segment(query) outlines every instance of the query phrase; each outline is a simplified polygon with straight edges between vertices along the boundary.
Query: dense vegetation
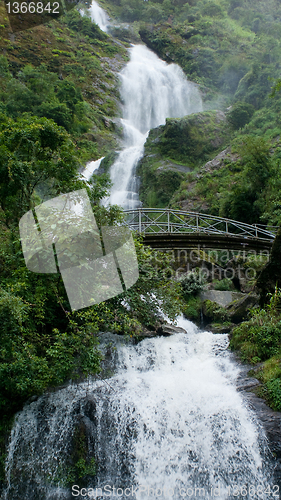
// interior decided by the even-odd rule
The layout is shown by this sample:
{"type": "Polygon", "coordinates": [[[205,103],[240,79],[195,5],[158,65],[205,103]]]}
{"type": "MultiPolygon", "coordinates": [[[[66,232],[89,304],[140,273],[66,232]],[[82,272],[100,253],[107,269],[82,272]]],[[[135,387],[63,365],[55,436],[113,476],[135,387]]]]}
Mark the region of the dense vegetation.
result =
{"type": "Polygon", "coordinates": [[[78,175],[79,155],[68,133],[50,119],[33,117],[20,118],[16,121],[5,117],[0,132],[1,168],[1,190],[0,194],[1,212],[1,271],[0,306],[1,330],[0,401],[3,430],[10,418],[30,396],[40,394],[49,387],[61,384],[70,378],[75,379],[98,372],[100,355],[97,349],[96,332],[108,330],[128,335],[141,335],[142,324],[150,327],[157,322],[159,300],[167,314],[172,318],[179,312],[178,287],[167,278],[167,260],[164,255],[156,267],[151,251],[144,248],[140,240],[136,240],[136,245],[141,277],[131,289],[115,298],[95,306],[76,312],[71,311],[60,274],[38,274],[28,271],[23,258],[19,236],[18,222],[24,212],[38,204],[42,199],[86,186],[98,224],[114,224],[122,218],[120,209],[114,206],[106,210],[98,203],[107,191],[109,181],[107,176],[96,178],[90,183],[83,182],[78,175]]]}
{"type": "Polygon", "coordinates": [[[230,347],[235,350],[238,349],[242,360],[254,365],[258,363],[258,367],[253,370],[251,373],[263,383],[257,392],[260,396],[266,398],[269,403],[274,410],[281,411],[281,372],[280,363],[281,341],[281,325],[280,304],[281,290],[276,288],[275,293],[271,294],[269,303],[265,307],[252,310],[250,319],[242,323],[233,329],[230,343],[230,347]]]}

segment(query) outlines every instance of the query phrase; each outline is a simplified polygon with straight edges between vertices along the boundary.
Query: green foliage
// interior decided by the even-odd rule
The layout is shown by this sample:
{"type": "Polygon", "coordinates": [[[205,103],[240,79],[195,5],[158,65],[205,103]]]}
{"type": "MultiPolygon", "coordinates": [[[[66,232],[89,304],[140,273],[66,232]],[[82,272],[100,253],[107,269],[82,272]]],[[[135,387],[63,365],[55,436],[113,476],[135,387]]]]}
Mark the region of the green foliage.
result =
{"type": "Polygon", "coordinates": [[[197,323],[200,323],[201,318],[202,302],[200,298],[201,297],[195,297],[191,295],[190,295],[185,302],[185,304],[183,308],[183,313],[186,318],[197,323]]]}
{"type": "Polygon", "coordinates": [[[224,278],[220,280],[215,280],[212,282],[215,290],[226,291],[230,291],[234,289],[234,286],[232,280],[229,278],[224,278]]]}
{"type": "Polygon", "coordinates": [[[251,104],[238,102],[237,101],[228,114],[227,117],[232,126],[236,129],[243,128],[250,120],[254,112],[254,108],[251,104]]]}
{"type": "Polygon", "coordinates": [[[280,201],[279,190],[281,185],[280,170],[280,152],[278,142],[273,150],[272,143],[261,137],[253,135],[241,134],[236,139],[229,154],[223,157],[215,168],[209,169],[202,168],[193,184],[193,189],[184,192],[184,184],[182,184],[182,190],[175,194],[173,203],[185,201],[187,197],[194,201],[194,209],[200,210],[200,202],[204,204],[204,210],[212,214],[221,216],[236,220],[240,220],[247,223],[259,223],[264,224],[268,222],[273,225],[280,221],[280,201]]]}
{"type": "Polygon", "coordinates": [[[220,306],[215,302],[213,302],[209,300],[205,300],[203,303],[203,313],[205,317],[206,317],[208,321],[223,323],[228,321],[229,319],[228,313],[224,307],[220,306]]]}
{"type": "Polygon", "coordinates": [[[78,186],[80,182],[77,174],[79,163],[74,146],[70,138],[63,128],[59,127],[51,120],[45,118],[27,117],[14,122],[10,120],[5,128],[0,134],[0,149],[1,153],[0,164],[0,207],[5,214],[4,219],[7,225],[18,220],[25,212],[34,207],[36,200],[35,193],[37,188],[45,182],[45,187],[49,186],[49,193],[58,194],[64,190],[68,191],[78,186]]]}
{"type": "Polygon", "coordinates": [[[269,380],[265,385],[268,392],[268,394],[269,400],[273,409],[277,411],[281,411],[281,382],[280,378],[276,378],[278,379],[269,380]]]}
{"type": "Polygon", "coordinates": [[[106,40],[108,36],[104,32],[100,30],[99,26],[94,23],[92,23],[89,17],[85,16],[82,17],[77,10],[73,9],[66,14],[65,18],[66,24],[73,30],[87,36],[91,39],[106,40]]]}
{"type": "Polygon", "coordinates": [[[31,113],[36,115],[54,120],[58,125],[62,126],[69,131],[75,131],[75,122],[83,120],[85,130],[82,132],[87,132],[89,126],[89,122],[85,121],[84,116],[86,108],[82,112],[81,105],[83,98],[80,88],[75,86],[73,81],[66,79],[61,82],[56,74],[47,70],[46,65],[42,64],[39,68],[35,68],[28,64],[18,74],[18,78],[8,79],[6,91],[2,93],[2,98],[5,104],[5,109],[8,115],[14,118],[18,117],[23,113],[31,113]]]}
{"type": "Polygon", "coordinates": [[[254,223],[259,221],[265,208],[264,195],[269,180],[273,173],[273,163],[269,154],[270,145],[263,138],[251,136],[244,136],[241,142],[237,146],[236,150],[242,158],[242,166],[243,170],[237,183],[232,187],[224,197],[221,213],[225,216],[236,220],[240,220],[249,223],[254,223]]]}
{"type": "Polygon", "coordinates": [[[223,14],[223,10],[221,6],[214,2],[210,1],[204,6],[202,10],[202,14],[207,16],[214,17],[221,17],[223,14]]]}
{"type": "Polygon", "coordinates": [[[189,272],[182,280],[181,278],[180,283],[182,288],[182,292],[185,299],[186,299],[191,295],[196,296],[203,289],[205,282],[205,281],[200,273],[201,272],[197,272],[193,271],[194,272],[189,272]]]}
{"type": "Polygon", "coordinates": [[[254,309],[250,320],[242,323],[233,330],[230,343],[230,347],[234,349],[239,349],[242,359],[249,362],[254,362],[258,359],[264,361],[276,355],[280,352],[281,344],[281,320],[280,315],[281,291],[277,289],[271,296],[269,304],[263,309],[254,309]]]}

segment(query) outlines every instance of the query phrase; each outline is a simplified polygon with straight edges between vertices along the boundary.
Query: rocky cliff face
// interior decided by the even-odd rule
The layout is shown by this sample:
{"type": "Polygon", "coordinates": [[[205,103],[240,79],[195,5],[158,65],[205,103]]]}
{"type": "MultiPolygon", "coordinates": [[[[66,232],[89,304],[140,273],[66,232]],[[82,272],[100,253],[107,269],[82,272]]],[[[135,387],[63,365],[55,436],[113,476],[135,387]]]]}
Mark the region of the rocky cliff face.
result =
{"type": "Polygon", "coordinates": [[[214,110],[193,114],[180,119],[172,118],[166,120],[166,124],[151,131],[145,145],[144,155],[136,169],[141,181],[140,198],[145,206],[168,206],[173,194],[180,188],[181,183],[187,181],[190,172],[197,166],[209,161],[229,142],[232,128],[227,122],[225,114],[221,111],[214,110]]]}

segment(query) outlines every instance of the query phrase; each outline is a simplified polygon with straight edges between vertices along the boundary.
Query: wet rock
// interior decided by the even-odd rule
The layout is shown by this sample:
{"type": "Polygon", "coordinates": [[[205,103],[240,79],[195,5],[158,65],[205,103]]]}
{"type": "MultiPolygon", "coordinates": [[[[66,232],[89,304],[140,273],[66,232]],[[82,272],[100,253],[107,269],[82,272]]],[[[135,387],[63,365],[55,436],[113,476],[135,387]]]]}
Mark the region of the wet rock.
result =
{"type": "Polygon", "coordinates": [[[274,480],[274,484],[277,484],[281,489],[281,412],[276,412],[269,407],[264,400],[257,396],[254,391],[261,383],[255,378],[249,377],[248,374],[249,370],[253,368],[249,365],[244,365],[240,360],[236,359],[236,363],[240,364],[241,371],[237,381],[237,390],[243,393],[243,396],[249,407],[253,410],[267,437],[270,451],[275,459],[275,466],[273,470],[274,480]]]}
{"type": "Polygon", "coordinates": [[[230,333],[232,329],[236,326],[234,323],[222,323],[224,324],[210,323],[212,324],[207,324],[204,328],[206,329],[204,330],[210,331],[215,334],[219,334],[230,333]]]}
{"type": "Polygon", "coordinates": [[[167,336],[172,335],[178,333],[187,333],[183,328],[168,324],[166,324],[159,328],[158,333],[159,331],[160,335],[167,336]]]}
{"type": "Polygon", "coordinates": [[[140,337],[146,337],[150,338],[158,336],[168,336],[173,335],[177,333],[186,333],[186,332],[183,328],[179,327],[166,323],[159,323],[154,330],[149,330],[148,328],[144,327],[143,327],[141,332],[140,337]]]}
{"type": "Polygon", "coordinates": [[[241,322],[247,319],[248,311],[252,308],[258,306],[259,302],[259,296],[256,292],[251,292],[245,295],[239,299],[233,302],[226,307],[226,310],[231,321],[235,323],[241,322]]]}

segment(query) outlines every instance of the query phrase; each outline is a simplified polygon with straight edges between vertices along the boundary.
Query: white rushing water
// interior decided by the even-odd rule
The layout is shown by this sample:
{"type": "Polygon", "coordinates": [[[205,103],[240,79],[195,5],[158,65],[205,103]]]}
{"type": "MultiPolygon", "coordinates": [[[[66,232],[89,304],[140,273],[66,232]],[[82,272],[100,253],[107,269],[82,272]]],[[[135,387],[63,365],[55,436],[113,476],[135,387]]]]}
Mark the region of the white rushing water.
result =
{"type": "Polygon", "coordinates": [[[95,171],[99,168],[100,164],[104,157],[102,157],[97,160],[89,162],[86,166],[82,173],[83,177],[87,180],[89,180],[95,171]]]}
{"type": "MultiPolygon", "coordinates": [[[[135,169],[138,162],[143,155],[144,145],[150,129],[165,124],[166,118],[173,117],[179,118],[192,113],[202,111],[202,100],[196,85],[188,81],[181,68],[175,64],[168,64],[161,60],[144,45],[135,45],[130,50],[130,61],[120,73],[121,87],[121,96],[123,104],[123,117],[121,121],[124,135],[123,148],[111,168],[111,178],[113,185],[110,196],[104,204],[117,204],[125,208],[134,208],[139,206],[138,183],[135,174],[135,169]]],[[[109,20],[105,11],[93,0],[89,10],[91,18],[103,31],[107,31],[109,20]]]]}
{"type": "Polygon", "coordinates": [[[88,455],[94,457],[97,465],[97,474],[89,479],[81,495],[77,494],[80,481],[76,480],[75,498],[147,500],[151,498],[178,500],[185,498],[216,498],[220,500],[280,498],[270,496],[267,489],[272,486],[273,465],[267,453],[266,440],[253,415],[235,386],[239,371],[227,349],[228,336],[199,330],[191,322],[181,319],[179,324],[188,332],[166,337],[146,339],[137,345],[122,345],[122,340],[117,336],[119,344],[117,351],[111,348],[117,359],[115,374],[106,380],[79,384],[43,396],[27,406],[18,416],[12,432],[7,461],[7,475],[9,484],[4,496],[5,500],[59,500],[72,498],[69,488],[57,485],[62,473],[67,474],[68,468],[65,462],[71,454],[71,445],[74,428],[82,423],[87,432],[88,455]],[[237,494],[237,489],[244,486],[243,494],[237,494]]]}
{"type": "Polygon", "coordinates": [[[196,112],[202,111],[202,101],[197,86],[188,81],[180,67],[175,64],[168,64],[161,60],[144,45],[135,45],[130,50],[130,61],[120,73],[121,87],[121,95],[123,103],[123,115],[122,124],[124,132],[123,148],[111,169],[111,178],[113,185],[108,203],[120,205],[125,208],[134,208],[139,205],[136,181],[134,171],[138,161],[142,157],[144,144],[150,129],[164,124],[167,117],[181,117],[196,112]]]}
{"type": "Polygon", "coordinates": [[[109,23],[109,18],[107,14],[99,5],[95,0],[92,0],[91,5],[91,6],[88,11],[93,22],[94,21],[99,26],[102,31],[107,32],[107,30],[109,23]]]}

